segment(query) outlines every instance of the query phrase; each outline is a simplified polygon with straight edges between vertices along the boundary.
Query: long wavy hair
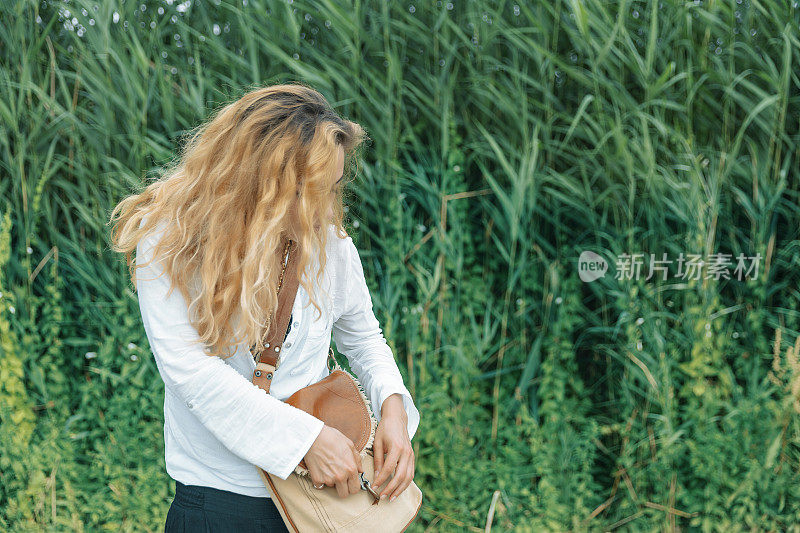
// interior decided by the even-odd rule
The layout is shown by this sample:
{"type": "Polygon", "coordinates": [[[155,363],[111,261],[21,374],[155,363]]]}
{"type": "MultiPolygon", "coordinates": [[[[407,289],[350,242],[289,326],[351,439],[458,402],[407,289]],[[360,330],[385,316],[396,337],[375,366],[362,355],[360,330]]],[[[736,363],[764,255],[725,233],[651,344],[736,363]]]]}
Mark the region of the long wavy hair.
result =
{"type": "Polygon", "coordinates": [[[340,145],[345,155],[342,185],[350,181],[357,170],[358,148],[368,137],[361,125],[341,118],[319,92],[303,84],[297,83],[261,87],[213,111],[209,119],[184,135],[180,154],[161,169],[156,180],[137,193],[126,197],[113,208],[110,217],[112,250],[124,253],[135,290],[136,282],[134,253],[140,240],[155,230],[161,221],[172,221],[153,250],[154,257],[162,260],[171,283],[170,293],[177,287],[188,303],[190,318],[208,354],[228,358],[242,341],[255,350],[264,350],[264,337],[277,313],[277,294],[284,244],[290,237],[299,246],[291,253],[298,253],[297,276],[317,311],[322,314],[310,281],[304,274],[316,255],[318,268],[315,275],[318,284],[325,269],[327,237],[332,225],[338,238],[347,237],[343,225],[344,207],[343,186],[332,186],[338,166],[340,145]]]}

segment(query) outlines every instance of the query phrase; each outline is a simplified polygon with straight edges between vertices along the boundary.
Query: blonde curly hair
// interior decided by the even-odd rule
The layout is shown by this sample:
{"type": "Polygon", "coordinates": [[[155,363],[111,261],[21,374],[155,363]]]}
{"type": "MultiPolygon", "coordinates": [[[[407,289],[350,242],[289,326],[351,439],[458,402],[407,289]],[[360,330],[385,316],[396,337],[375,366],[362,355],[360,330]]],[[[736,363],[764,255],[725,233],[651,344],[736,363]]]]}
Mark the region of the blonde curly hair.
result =
{"type": "Polygon", "coordinates": [[[345,157],[343,177],[356,167],[357,149],[368,136],[359,124],[341,118],[319,92],[301,83],[274,85],[254,90],[215,111],[208,120],[190,132],[178,158],[162,169],[160,178],[116,204],[110,215],[112,249],[125,254],[134,289],[136,285],[135,261],[132,256],[140,240],[153,233],[162,221],[171,222],[154,248],[154,256],[164,259],[164,268],[171,281],[171,290],[178,288],[189,304],[193,323],[209,354],[229,357],[243,340],[256,350],[263,350],[263,338],[277,310],[277,287],[280,274],[282,245],[290,237],[298,243],[297,275],[318,312],[322,313],[308,279],[302,275],[317,254],[317,283],[325,269],[328,232],[332,227],[340,238],[347,235],[343,227],[343,187],[333,186],[342,151],[345,157]],[[191,293],[193,277],[201,282],[196,294],[191,293]]]}

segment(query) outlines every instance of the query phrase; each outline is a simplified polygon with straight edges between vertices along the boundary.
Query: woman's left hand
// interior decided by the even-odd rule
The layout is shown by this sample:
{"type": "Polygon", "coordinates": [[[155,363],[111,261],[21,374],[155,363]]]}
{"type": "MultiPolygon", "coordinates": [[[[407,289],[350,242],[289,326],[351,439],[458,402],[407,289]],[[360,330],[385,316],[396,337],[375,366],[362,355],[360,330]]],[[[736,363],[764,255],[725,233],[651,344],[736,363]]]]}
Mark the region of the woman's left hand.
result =
{"type": "Polygon", "coordinates": [[[408,434],[407,423],[407,415],[404,409],[402,398],[399,394],[393,394],[384,400],[381,410],[381,418],[376,429],[373,447],[376,476],[372,485],[377,489],[387,480],[390,474],[394,471],[394,477],[380,493],[382,499],[386,497],[391,501],[404,491],[410,484],[414,476],[414,454],[408,434]]]}

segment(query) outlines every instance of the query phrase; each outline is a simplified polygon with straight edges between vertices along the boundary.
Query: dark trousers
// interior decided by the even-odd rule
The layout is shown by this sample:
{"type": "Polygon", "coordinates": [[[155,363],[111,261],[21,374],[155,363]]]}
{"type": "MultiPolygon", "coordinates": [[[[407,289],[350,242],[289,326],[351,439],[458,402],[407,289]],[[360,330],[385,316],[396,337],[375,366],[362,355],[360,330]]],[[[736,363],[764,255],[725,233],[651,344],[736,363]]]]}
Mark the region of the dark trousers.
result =
{"type": "Polygon", "coordinates": [[[168,511],[165,524],[165,533],[223,533],[227,532],[244,533],[287,533],[288,531],[272,499],[267,497],[253,497],[205,486],[189,485],[176,481],[175,497],[168,511]]]}

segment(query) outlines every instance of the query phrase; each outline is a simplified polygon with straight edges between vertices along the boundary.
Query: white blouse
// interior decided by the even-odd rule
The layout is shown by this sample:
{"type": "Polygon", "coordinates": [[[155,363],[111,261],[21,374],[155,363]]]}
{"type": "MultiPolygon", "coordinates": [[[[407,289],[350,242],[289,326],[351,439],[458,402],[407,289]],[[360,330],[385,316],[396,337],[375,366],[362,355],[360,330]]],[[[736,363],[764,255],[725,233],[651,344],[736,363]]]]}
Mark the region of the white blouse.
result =
{"type": "MultiPolygon", "coordinates": [[[[301,284],[293,306],[291,327],[282,347],[279,366],[274,375],[269,394],[251,383],[256,364],[245,342],[238,346],[234,355],[227,359],[206,355],[196,329],[189,322],[187,304],[179,290],[174,289],[168,298],[169,281],[158,260],[136,269],[138,298],[145,331],[159,372],[165,384],[164,417],[165,458],[167,474],[185,484],[208,486],[250,496],[270,497],[257,467],[286,480],[309,449],[324,425],[321,420],[282,401],[299,389],[316,382],[328,375],[327,358],[332,333],[337,350],[346,356],[353,371],[364,388],[377,420],[384,400],[393,393],[400,393],[408,419],[408,435],[412,439],[418,427],[420,415],[404,382],[374,313],[359,254],[350,236],[338,238],[331,224],[328,239],[327,262],[322,282],[331,298],[315,289],[323,314],[320,318],[301,284]]],[[[153,247],[164,231],[163,221],[154,232],[137,245],[137,263],[143,264],[152,258],[153,247]]]]}

